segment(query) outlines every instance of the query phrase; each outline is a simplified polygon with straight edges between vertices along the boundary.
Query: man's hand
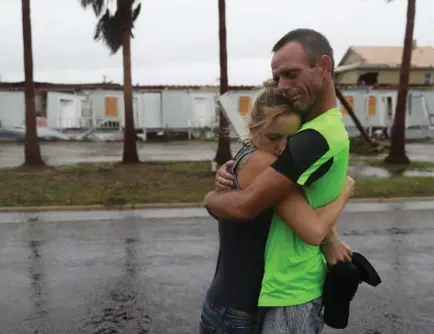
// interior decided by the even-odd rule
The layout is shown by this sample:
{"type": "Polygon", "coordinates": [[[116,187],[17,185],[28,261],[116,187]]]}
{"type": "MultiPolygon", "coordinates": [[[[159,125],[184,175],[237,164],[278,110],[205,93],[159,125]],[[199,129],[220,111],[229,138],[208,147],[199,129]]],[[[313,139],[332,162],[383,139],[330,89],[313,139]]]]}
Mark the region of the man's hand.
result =
{"type": "Polygon", "coordinates": [[[340,241],[332,243],[331,243],[321,246],[321,249],[329,265],[333,265],[340,261],[347,262],[351,262],[352,258],[352,250],[349,246],[349,245],[344,242],[340,241]]]}
{"type": "Polygon", "coordinates": [[[216,191],[221,192],[227,191],[231,190],[234,185],[234,178],[232,174],[230,174],[228,170],[234,162],[233,160],[229,160],[229,161],[222,165],[218,170],[216,174],[215,184],[216,186],[216,191]]]}

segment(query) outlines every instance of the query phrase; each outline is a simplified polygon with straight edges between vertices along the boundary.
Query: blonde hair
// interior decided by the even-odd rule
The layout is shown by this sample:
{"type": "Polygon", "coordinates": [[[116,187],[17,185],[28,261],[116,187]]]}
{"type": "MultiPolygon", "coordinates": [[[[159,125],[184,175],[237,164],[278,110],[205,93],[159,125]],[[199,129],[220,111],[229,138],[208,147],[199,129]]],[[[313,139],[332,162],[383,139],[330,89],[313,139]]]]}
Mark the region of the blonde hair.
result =
{"type": "Polygon", "coordinates": [[[258,131],[267,126],[279,116],[286,113],[289,113],[292,109],[287,99],[282,92],[277,89],[277,82],[272,79],[264,81],[249,111],[248,120],[248,128],[250,135],[250,140],[252,136],[252,131],[258,131]]]}

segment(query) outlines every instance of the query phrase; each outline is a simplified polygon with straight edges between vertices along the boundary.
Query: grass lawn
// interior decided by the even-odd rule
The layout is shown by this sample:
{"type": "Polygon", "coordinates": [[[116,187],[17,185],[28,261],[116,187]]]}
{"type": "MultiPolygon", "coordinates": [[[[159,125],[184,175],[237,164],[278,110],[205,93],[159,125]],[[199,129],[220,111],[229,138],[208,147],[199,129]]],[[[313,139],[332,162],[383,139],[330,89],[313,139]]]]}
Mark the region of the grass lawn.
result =
{"type": "MultiPolygon", "coordinates": [[[[167,203],[198,202],[202,201],[205,194],[213,188],[214,182],[214,176],[210,169],[210,162],[181,162],[153,163],[149,162],[133,166],[125,166],[105,163],[97,164],[82,164],[35,170],[9,169],[0,169],[0,183],[2,187],[0,194],[0,206],[74,205],[90,205],[94,204],[115,205],[145,203],[167,203]]],[[[357,180],[356,198],[375,197],[434,196],[434,177],[395,177],[390,179],[369,178],[357,180]]]]}

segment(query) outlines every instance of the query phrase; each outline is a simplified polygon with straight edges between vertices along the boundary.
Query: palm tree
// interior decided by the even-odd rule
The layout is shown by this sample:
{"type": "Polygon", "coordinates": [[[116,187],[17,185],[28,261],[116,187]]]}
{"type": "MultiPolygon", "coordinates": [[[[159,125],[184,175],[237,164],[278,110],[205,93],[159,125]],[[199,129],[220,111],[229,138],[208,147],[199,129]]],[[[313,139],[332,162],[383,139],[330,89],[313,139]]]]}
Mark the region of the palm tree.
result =
{"type": "Polygon", "coordinates": [[[116,11],[113,15],[108,8],[110,0],[80,0],[81,4],[84,8],[91,6],[99,20],[97,24],[94,39],[97,41],[101,41],[107,45],[113,55],[122,47],[123,53],[123,69],[124,91],[124,102],[125,118],[124,141],[123,156],[122,163],[139,163],[136,142],[136,136],[134,124],[133,107],[133,97],[131,67],[131,41],[133,24],[139,15],[141,8],[141,3],[136,4],[137,0],[116,0],[116,11]]]}
{"type": "Polygon", "coordinates": [[[25,98],[25,122],[26,128],[24,154],[25,158],[24,165],[29,166],[41,166],[46,165],[42,159],[40,148],[37,135],[35,103],[35,87],[33,79],[33,65],[32,42],[31,23],[30,0],[22,0],[22,19],[23,41],[24,66],[25,78],[24,88],[25,98]]]}
{"type": "MultiPolygon", "coordinates": [[[[397,164],[409,164],[410,161],[405,152],[405,126],[406,110],[409,80],[409,76],[411,65],[411,61],[413,46],[414,25],[416,9],[416,0],[408,0],[407,7],[407,17],[403,51],[400,72],[400,78],[396,109],[391,134],[391,144],[388,156],[384,159],[386,163],[397,164]]],[[[389,3],[392,0],[388,0],[389,3]]]]}
{"type": "MultiPolygon", "coordinates": [[[[225,0],[218,0],[219,22],[219,38],[220,60],[220,94],[222,95],[228,91],[228,80],[227,57],[226,27],[226,11],[225,0]]],[[[229,129],[229,123],[225,115],[220,108],[219,115],[219,134],[217,152],[214,160],[219,167],[232,158],[232,155],[230,146],[229,129]]]]}

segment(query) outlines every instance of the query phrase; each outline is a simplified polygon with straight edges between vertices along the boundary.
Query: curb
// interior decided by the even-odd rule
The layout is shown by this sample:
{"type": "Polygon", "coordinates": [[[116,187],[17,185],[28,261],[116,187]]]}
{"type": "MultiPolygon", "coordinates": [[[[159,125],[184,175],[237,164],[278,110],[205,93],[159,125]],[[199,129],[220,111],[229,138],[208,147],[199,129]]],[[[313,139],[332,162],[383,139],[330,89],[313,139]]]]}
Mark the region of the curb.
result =
{"type": "Polygon", "coordinates": [[[4,207],[0,207],[0,213],[17,212],[47,212],[76,211],[128,211],[146,209],[163,209],[186,208],[199,208],[203,207],[203,203],[201,202],[199,203],[152,203],[116,205],[84,205],[62,206],[58,205],[54,206],[42,206],[4,207]]]}
{"type": "MultiPolygon", "coordinates": [[[[0,213],[25,212],[51,212],[74,211],[127,211],[147,209],[165,209],[188,208],[203,208],[203,202],[190,202],[188,203],[147,203],[137,204],[115,205],[110,206],[102,205],[85,205],[63,206],[58,205],[54,206],[39,206],[7,207],[0,207],[0,213]]],[[[358,204],[369,203],[399,203],[406,202],[429,201],[434,201],[434,197],[395,197],[393,198],[365,198],[351,199],[348,203],[358,204]]]]}
{"type": "Polygon", "coordinates": [[[424,197],[402,197],[380,198],[361,198],[351,199],[347,202],[350,203],[359,204],[368,203],[397,203],[408,202],[429,201],[434,201],[434,196],[426,196],[424,197]]]}

